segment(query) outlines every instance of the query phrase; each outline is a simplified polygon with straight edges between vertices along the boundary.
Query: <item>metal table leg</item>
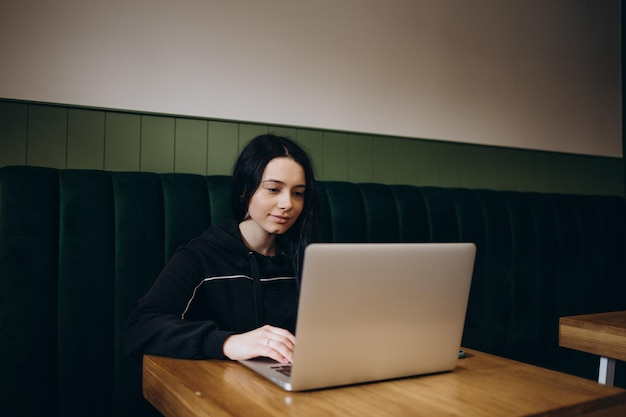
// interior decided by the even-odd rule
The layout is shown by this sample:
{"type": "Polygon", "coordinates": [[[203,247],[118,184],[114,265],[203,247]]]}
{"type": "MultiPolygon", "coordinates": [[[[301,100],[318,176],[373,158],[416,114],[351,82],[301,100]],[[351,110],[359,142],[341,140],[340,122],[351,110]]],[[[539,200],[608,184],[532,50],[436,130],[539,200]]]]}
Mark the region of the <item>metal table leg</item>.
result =
{"type": "Polygon", "coordinates": [[[598,382],[601,384],[610,385],[614,385],[615,361],[615,359],[605,357],[601,357],[600,360],[599,373],[598,382]]]}

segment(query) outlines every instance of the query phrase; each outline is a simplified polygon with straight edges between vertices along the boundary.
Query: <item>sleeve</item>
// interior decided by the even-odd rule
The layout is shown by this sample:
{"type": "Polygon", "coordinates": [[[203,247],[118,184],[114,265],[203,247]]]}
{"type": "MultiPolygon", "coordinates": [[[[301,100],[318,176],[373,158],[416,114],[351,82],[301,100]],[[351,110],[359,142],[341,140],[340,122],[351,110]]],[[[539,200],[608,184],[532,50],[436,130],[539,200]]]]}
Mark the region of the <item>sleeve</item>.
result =
{"type": "Polygon", "coordinates": [[[196,287],[205,275],[199,255],[188,247],[178,251],[166,266],[146,295],[139,300],[137,307],[127,319],[124,331],[124,350],[132,356],[140,357],[144,354],[150,354],[189,359],[203,359],[210,358],[225,359],[223,352],[223,343],[232,332],[220,331],[215,321],[192,321],[183,319],[182,315],[196,287]]]}

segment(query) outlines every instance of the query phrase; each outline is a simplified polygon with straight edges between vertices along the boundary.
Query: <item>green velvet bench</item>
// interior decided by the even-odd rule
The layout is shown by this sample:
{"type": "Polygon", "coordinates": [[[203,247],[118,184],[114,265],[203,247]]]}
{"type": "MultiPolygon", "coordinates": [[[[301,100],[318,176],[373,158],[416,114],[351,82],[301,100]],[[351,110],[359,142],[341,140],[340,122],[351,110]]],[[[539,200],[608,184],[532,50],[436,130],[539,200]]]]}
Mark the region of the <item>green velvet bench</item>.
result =
{"type": "MultiPolygon", "coordinates": [[[[211,224],[229,215],[229,177],[52,169],[33,167],[5,167],[0,169],[0,414],[14,416],[144,416],[157,414],[142,398],[140,365],[122,353],[122,331],[124,320],[178,246],[198,235],[211,224]]],[[[464,346],[594,379],[599,359],[557,346],[559,316],[626,309],[626,201],[621,197],[530,193],[339,182],[320,182],[320,240],[336,242],[475,242],[478,250],[463,340],[464,346]]],[[[618,362],[615,384],[623,386],[626,372],[618,362]]]]}

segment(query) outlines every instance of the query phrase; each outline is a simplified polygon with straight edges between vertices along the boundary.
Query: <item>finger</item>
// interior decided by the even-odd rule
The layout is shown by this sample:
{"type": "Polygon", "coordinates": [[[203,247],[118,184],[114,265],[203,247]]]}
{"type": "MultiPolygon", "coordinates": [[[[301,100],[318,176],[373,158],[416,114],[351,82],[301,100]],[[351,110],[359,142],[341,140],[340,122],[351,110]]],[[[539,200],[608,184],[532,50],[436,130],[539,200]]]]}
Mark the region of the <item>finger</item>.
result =
{"type": "Polygon", "coordinates": [[[278,340],[292,347],[295,345],[295,337],[292,333],[287,330],[280,328],[269,326],[267,326],[265,330],[267,331],[266,335],[270,338],[278,340]]]}
{"type": "Polygon", "coordinates": [[[285,355],[291,355],[294,349],[295,345],[293,340],[289,338],[281,336],[270,336],[266,342],[266,346],[270,347],[277,350],[285,355]]]}
{"type": "Polygon", "coordinates": [[[286,344],[280,340],[269,338],[266,344],[267,351],[265,355],[279,362],[284,363],[288,363],[292,362],[293,358],[293,347],[290,343],[286,344]]]}

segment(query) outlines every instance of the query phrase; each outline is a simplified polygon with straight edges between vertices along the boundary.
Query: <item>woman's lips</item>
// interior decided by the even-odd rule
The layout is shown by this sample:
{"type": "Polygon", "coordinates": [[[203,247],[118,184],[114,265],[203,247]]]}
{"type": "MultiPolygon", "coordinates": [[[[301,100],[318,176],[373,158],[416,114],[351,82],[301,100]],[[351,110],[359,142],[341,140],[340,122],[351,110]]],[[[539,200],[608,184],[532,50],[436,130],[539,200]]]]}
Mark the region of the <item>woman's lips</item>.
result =
{"type": "Polygon", "coordinates": [[[272,219],[273,217],[276,222],[283,224],[288,222],[290,218],[289,217],[276,215],[272,215],[272,219]]]}

